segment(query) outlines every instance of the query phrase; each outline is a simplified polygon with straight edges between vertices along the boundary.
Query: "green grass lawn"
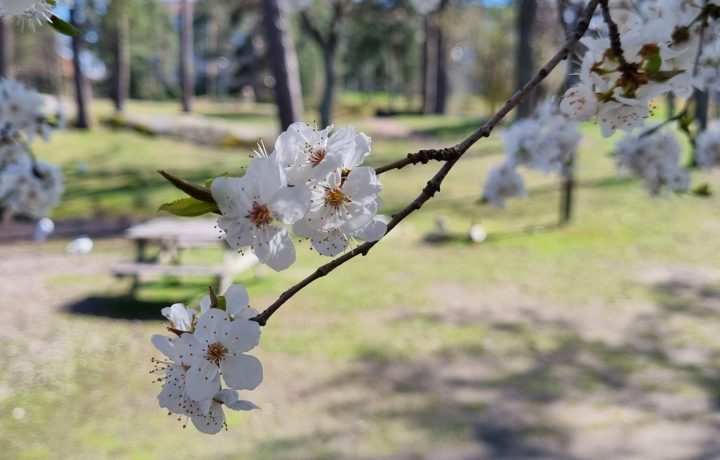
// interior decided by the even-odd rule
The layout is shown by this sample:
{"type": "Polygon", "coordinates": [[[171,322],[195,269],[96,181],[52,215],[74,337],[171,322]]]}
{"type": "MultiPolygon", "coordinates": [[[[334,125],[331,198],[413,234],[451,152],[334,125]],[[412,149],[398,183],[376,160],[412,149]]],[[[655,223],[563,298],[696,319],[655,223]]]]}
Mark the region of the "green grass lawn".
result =
{"type": "MultiPolygon", "coordinates": [[[[578,164],[579,183],[574,223],[566,228],[537,227],[557,222],[558,188],[554,178],[528,173],[529,199],[509,202],[506,211],[479,204],[481,184],[490,166],[502,160],[499,133],[475,146],[448,177],[440,194],[393,232],[367,256],[356,259],[302,291],[273,317],[264,331],[257,354],[265,364],[265,381],[259,390],[246,396],[262,406],[262,411],[229,416],[230,430],[211,439],[186,428],[155,406],[159,384],[151,384],[149,335],[162,332],[162,322],[148,318],[147,311],[175,301],[196,302],[204,293],[205,280],[149,283],[132,302],[122,296],[128,286],[100,273],[56,273],[43,277],[44,289],[74,298],[104,297],[111,317],[56,313],[18,334],[11,334],[0,352],[0,458],[254,458],[258,459],[373,458],[401,453],[456,452],[498,442],[504,432],[513,447],[534,446],[537,440],[560,451],[584,452],[571,440],[613,428],[633,430],[663,422],[705,428],[697,420],[714,413],[720,386],[716,369],[720,352],[717,282],[720,218],[718,197],[701,198],[686,194],[650,198],[639,182],[618,176],[608,155],[613,143],[600,138],[596,127],[586,126],[578,164]],[[447,217],[457,240],[439,246],[421,242],[440,216],[447,217]],[[490,233],[487,243],[467,244],[465,234],[473,223],[482,223],[490,233]],[[651,404],[659,394],[689,411],[671,416],[651,404]],[[663,282],[666,273],[689,275],[680,286],[663,282]],[[498,423],[505,415],[514,420],[511,429],[498,423]],[[693,361],[683,358],[688,349],[697,355],[693,361]],[[12,416],[14,408],[26,410],[23,417],[12,416]]],[[[99,129],[91,133],[59,132],[50,144],[38,146],[37,156],[62,165],[67,177],[67,195],[53,217],[152,217],[158,204],[178,196],[154,171],[160,167],[197,182],[224,172],[239,173],[249,152],[212,150],[132,133],[99,129]]],[[[452,144],[477,123],[464,117],[432,118],[398,117],[420,136],[373,143],[372,166],[391,161],[431,143],[452,144]]],[[[303,243],[298,247],[298,263],[285,272],[242,275],[254,305],[261,308],[326,260],[316,255],[303,243]]],[[[384,213],[392,213],[413,198],[439,165],[429,164],[383,174],[384,213]]],[[[128,256],[129,246],[121,240],[98,241],[92,260],[111,262],[128,256]]],[[[29,256],[60,253],[62,242],[24,249],[29,256]]],[[[694,182],[708,181],[715,191],[720,184],[718,173],[693,173],[694,182]]]]}

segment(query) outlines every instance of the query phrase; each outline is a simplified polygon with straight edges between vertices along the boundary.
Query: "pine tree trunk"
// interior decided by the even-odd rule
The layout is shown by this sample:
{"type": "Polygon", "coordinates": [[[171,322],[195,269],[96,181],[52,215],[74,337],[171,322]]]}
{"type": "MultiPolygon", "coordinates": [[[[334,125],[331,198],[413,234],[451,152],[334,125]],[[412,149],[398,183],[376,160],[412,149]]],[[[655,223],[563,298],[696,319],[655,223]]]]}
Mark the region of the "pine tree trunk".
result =
{"type": "Polygon", "coordinates": [[[424,36],[422,72],[422,99],[423,103],[421,112],[425,114],[429,114],[433,112],[436,104],[437,76],[438,65],[437,62],[437,28],[434,19],[431,15],[426,15],[424,19],[424,36]]]}
{"type": "Polygon", "coordinates": [[[574,153],[567,162],[563,166],[561,172],[560,210],[560,225],[564,225],[569,224],[572,218],[575,183],[574,171],[575,155],[574,153]]]}
{"type": "MultiPolygon", "coordinates": [[[[517,81],[516,88],[520,88],[529,81],[534,70],[534,56],[532,44],[533,34],[535,27],[537,8],[537,0],[519,0],[517,8],[518,12],[516,26],[516,32],[518,38],[516,56],[516,75],[517,81]]],[[[525,118],[530,116],[535,106],[536,98],[532,92],[518,107],[517,114],[517,119],[525,118]]]]}
{"type": "Polygon", "coordinates": [[[283,11],[279,8],[277,0],[263,0],[265,37],[268,43],[268,56],[275,81],[275,97],[281,129],[285,130],[293,123],[302,119],[303,109],[297,57],[294,45],[289,35],[288,24],[283,11]]]}
{"type": "Polygon", "coordinates": [[[113,83],[114,83],[113,96],[116,113],[123,113],[126,101],[129,96],[130,82],[130,55],[129,32],[129,18],[125,9],[121,4],[122,12],[117,16],[115,43],[114,70],[113,83]]]}
{"type": "Polygon", "coordinates": [[[180,54],[179,58],[180,70],[180,85],[182,112],[189,113],[192,109],[192,96],[194,92],[193,71],[193,4],[191,0],[180,0],[180,54]]]}
{"type": "Polygon", "coordinates": [[[448,4],[448,0],[443,0],[437,10],[424,18],[424,25],[425,37],[423,51],[422,100],[423,98],[422,114],[445,114],[448,95],[448,75],[447,70],[448,62],[447,42],[442,25],[443,21],[442,15],[448,4]]]}
{"type": "MultiPolygon", "coordinates": [[[[78,36],[73,36],[71,40],[71,44],[73,55],[74,81],[76,100],[76,121],[75,126],[80,129],[90,129],[92,125],[90,110],[90,103],[92,96],[92,89],[89,82],[84,73],[81,65],[80,56],[84,46],[82,33],[78,36]]],[[[70,23],[77,29],[83,31],[83,25],[78,22],[78,3],[76,2],[73,8],[70,9],[70,23]]]]}
{"type": "Polygon", "coordinates": [[[0,77],[7,78],[13,78],[14,74],[13,70],[14,52],[14,40],[13,29],[14,25],[11,20],[0,20],[0,77]]]}
{"type": "Polygon", "coordinates": [[[437,64],[436,76],[435,103],[433,109],[433,113],[438,114],[445,114],[449,89],[448,70],[448,45],[445,34],[443,30],[443,12],[447,7],[449,0],[442,0],[439,8],[436,14],[438,15],[436,27],[436,49],[437,57],[436,66],[437,64]]]}
{"type": "Polygon", "coordinates": [[[335,62],[335,50],[330,48],[323,49],[324,71],[324,76],[325,74],[323,93],[319,109],[321,121],[321,126],[325,127],[330,125],[332,120],[332,110],[333,106],[336,81],[335,62]]]}

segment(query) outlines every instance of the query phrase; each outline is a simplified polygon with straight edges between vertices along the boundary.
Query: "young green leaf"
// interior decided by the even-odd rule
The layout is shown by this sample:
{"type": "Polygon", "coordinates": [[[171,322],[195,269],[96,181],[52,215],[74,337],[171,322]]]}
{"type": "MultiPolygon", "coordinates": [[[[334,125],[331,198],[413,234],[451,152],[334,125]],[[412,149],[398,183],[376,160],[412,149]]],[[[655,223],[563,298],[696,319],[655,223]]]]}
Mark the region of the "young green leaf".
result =
{"type": "Polygon", "coordinates": [[[210,213],[219,213],[219,209],[215,203],[210,203],[198,200],[189,196],[188,198],[184,198],[168,203],[164,203],[159,207],[158,211],[166,211],[176,216],[189,217],[194,217],[210,213]]]}
{"type": "Polygon", "coordinates": [[[54,15],[52,15],[49,21],[50,25],[58,32],[64,35],[75,37],[80,35],[80,31],[65,21],[54,15]]]}
{"type": "Polygon", "coordinates": [[[212,196],[211,191],[207,188],[184,180],[166,172],[162,169],[157,172],[162,175],[167,180],[177,188],[181,190],[190,196],[204,202],[216,204],[212,196]]]}

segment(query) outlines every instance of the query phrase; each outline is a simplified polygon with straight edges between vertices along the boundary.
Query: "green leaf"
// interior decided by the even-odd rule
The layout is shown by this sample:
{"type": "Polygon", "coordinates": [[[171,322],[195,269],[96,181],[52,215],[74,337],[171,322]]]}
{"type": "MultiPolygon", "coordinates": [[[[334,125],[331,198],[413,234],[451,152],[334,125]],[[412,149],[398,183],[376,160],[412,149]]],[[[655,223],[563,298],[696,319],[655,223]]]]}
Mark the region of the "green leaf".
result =
{"type": "Polygon", "coordinates": [[[647,61],[645,65],[645,71],[649,73],[655,73],[659,71],[662,64],[662,60],[659,51],[657,51],[647,56],[647,61]]]}
{"type": "Polygon", "coordinates": [[[166,172],[162,169],[157,172],[162,175],[167,180],[177,188],[181,190],[190,196],[204,202],[216,204],[212,196],[211,191],[207,188],[184,180],[166,172]]]}
{"type": "Polygon", "coordinates": [[[677,75],[684,72],[683,70],[677,70],[659,71],[659,70],[648,74],[650,79],[651,80],[657,82],[665,82],[669,80],[677,75]]]}
{"type": "Polygon", "coordinates": [[[56,7],[57,5],[57,4],[56,0],[46,0],[47,3],[52,7],[56,7]]]}
{"type": "Polygon", "coordinates": [[[215,203],[209,203],[189,197],[188,198],[184,198],[168,203],[164,203],[159,207],[158,211],[166,211],[177,216],[190,217],[194,217],[210,213],[219,213],[219,209],[215,203]]]}
{"type": "Polygon", "coordinates": [[[75,37],[80,35],[80,31],[70,24],[56,16],[53,14],[49,21],[48,21],[55,30],[60,33],[64,35],[75,37]]]}

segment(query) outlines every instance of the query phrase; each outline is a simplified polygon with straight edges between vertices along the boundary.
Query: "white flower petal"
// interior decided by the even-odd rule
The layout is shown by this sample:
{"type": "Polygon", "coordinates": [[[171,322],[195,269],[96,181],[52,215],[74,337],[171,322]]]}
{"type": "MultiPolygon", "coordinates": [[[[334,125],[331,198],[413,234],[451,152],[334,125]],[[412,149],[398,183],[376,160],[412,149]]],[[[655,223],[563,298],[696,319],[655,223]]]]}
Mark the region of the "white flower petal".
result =
{"type": "Polygon", "coordinates": [[[151,341],[155,347],[167,357],[176,362],[180,362],[179,361],[173,340],[169,337],[161,335],[156,334],[151,337],[151,341]]]}
{"type": "Polygon", "coordinates": [[[230,409],[238,411],[238,410],[247,411],[255,409],[261,409],[256,405],[250,401],[242,400],[238,400],[232,403],[226,404],[226,406],[230,409]]]}
{"type": "Polygon", "coordinates": [[[240,354],[233,356],[229,356],[222,360],[221,364],[223,377],[228,386],[234,389],[241,390],[253,390],[263,381],[263,370],[262,365],[258,359],[253,356],[244,354],[240,354]]]}
{"type": "Polygon", "coordinates": [[[320,255],[333,257],[343,252],[348,248],[348,241],[344,234],[338,230],[329,232],[325,233],[324,232],[322,238],[313,238],[311,241],[313,246],[320,255]]]}
{"type": "Polygon", "coordinates": [[[211,183],[211,193],[219,208],[223,216],[232,217],[240,217],[245,215],[253,202],[247,192],[243,190],[245,183],[242,178],[226,177],[218,177],[211,183]]]}
{"type": "Polygon", "coordinates": [[[273,227],[273,230],[269,230],[265,235],[265,239],[261,240],[253,246],[253,250],[260,261],[276,271],[284,270],[294,263],[296,256],[295,249],[291,238],[286,230],[273,227]]]}
{"type": "Polygon", "coordinates": [[[243,353],[255,347],[259,343],[260,333],[260,327],[257,322],[247,320],[237,319],[231,323],[226,340],[224,342],[230,351],[230,352],[243,353]]]}
{"type": "Polygon", "coordinates": [[[305,214],[308,208],[310,200],[310,189],[304,185],[295,185],[297,186],[279,189],[273,197],[269,205],[270,208],[279,219],[286,224],[291,224],[302,218],[305,214]]]}
{"type": "Polygon", "coordinates": [[[236,315],[246,308],[249,302],[249,295],[246,288],[240,284],[232,284],[223,295],[226,301],[226,312],[231,315],[236,315]]]}
{"type": "Polygon", "coordinates": [[[376,216],[373,220],[364,227],[359,230],[354,236],[363,240],[368,241],[378,241],[386,234],[387,230],[387,226],[380,216],[376,216]]]}
{"type": "Polygon", "coordinates": [[[187,395],[193,400],[198,401],[210,398],[220,389],[220,378],[219,369],[217,365],[211,362],[206,361],[198,366],[193,366],[187,371],[186,384],[187,395]]]}
{"type": "Polygon", "coordinates": [[[199,317],[194,335],[197,340],[204,344],[209,344],[222,341],[230,325],[230,319],[228,315],[225,311],[216,308],[212,308],[199,317]]]}
{"type": "Polygon", "coordinates": [[[248,182],[248,189],[252,191],[251,195],[256,193],[256,195],[251,197],[265,203],[269,202],[279,189],[285,187],[286,183],[285,176],[280,166],[275,158],[255,157],[251,162],[244,177],[248,182]]]}
{"type": "Polygon", "coordinates": [[[203,347],[192,334],[186,333],[174,340],[175,350],[177,357],[177,362],[191,366],[198,365],[204,362],[203,353],[203,347]]]}
{"type": "Polygon", "coordinates": [[[217,403],[213,403],[208,414],[204,414],[200,411],[193,412],[191,416],[191,420],[194,426],[201,432],[207,434],[216,434],[222,430],[225,422],[225,416],[223,411],[221,405],[217,403]]]}

